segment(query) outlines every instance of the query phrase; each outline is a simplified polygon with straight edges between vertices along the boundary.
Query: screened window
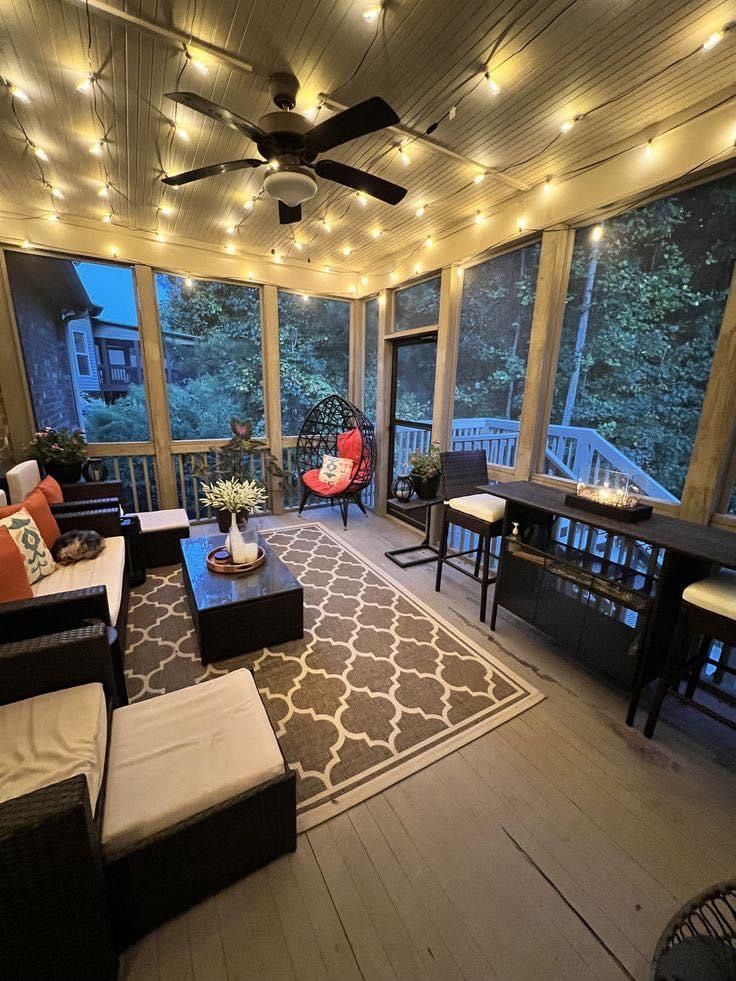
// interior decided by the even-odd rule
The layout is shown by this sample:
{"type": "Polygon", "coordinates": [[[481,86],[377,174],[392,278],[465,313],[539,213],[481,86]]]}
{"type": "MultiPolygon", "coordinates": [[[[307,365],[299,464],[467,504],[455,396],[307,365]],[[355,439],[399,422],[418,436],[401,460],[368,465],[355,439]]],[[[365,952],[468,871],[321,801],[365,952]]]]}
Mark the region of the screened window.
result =
{"type": "Polygon", "coordinates": [[[466,269],[463,288],[452,438],[452,449],[485,449],[489,463],[511,466],[515,464],[538,267],[541,246],[537,243],[466,269]]]}
{"type": "Polygon", "coordinates": [[[140,341],[133,272],[129,267],[8,251],[6,257],[11,290],[36,425],[84,429],[90,442],[123,442],[149,439],[147,404],[139,353],[140,341]],[[117,363],[109,354],[112,349],[122,353],[123,360],[117,363]]]}
{"type": "Polygon", "coordinates": [[[303,296],[279,290],[278,299],[282,425],[282,432],[287,435],[298,435],[307,413],[317,401],[333,393],[347,397],[349,385],[349,360],[350,304],[344,301],[312,296],[303,296]]]}
{"type": "Polygon", "coordinates": [[[588,482],[604,469],[625,472],[642,493],[674,502],[681,496],[731,278],[736,244],[732,231],[736,217],[736,178],[730,177],[661,200],[608,221],[600,230],[580,229],[576,236],[545,461],[546,473],[588,482]]]}
{"type": "Polygon", "coordinates": [[[365,366],[364,389],[364,411],[371,420],[375,421],[376,407],[376,396],[378,349],[378,321],[379,315],[378,300],[374,298],[367,301],[365,305],[365,366]]]}
{"type": "Polygon", "coordinates": [[[440,276],[425,281],[396,291],[394,297],[394,329],[398,331],[430,326],[438,324],[439,318],[440,288],[440,276]]]}
{"type": "Polygon", "coordinates": [[[155,277],[165,360],[172,439],[212,439],[230,437],[230,419],[253,420],[255,434],[262,435],[265,430],[261,339],[260,292],[258,288],[206,280],[188,281],[180,277],[159,273],[155,277]]]}

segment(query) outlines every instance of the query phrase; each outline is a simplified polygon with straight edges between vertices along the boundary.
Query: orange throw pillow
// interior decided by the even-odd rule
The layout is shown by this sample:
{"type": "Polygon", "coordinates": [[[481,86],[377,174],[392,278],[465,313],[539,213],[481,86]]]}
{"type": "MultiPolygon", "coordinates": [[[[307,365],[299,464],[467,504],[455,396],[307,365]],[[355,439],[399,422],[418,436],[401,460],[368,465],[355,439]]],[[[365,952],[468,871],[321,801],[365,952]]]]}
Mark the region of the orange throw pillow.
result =
{"type": "Polygon", "coordinates": [[[33,594],[25,569],[23,556],[5,527],[0,527],[0,602],[9,602],[17,600],[32,598],[33,594]]]}
{"type": "Polygon", "coordinates": [[[53,476],[47,475],[38,485],[38,489],[40,489],[48,501],[49,505],[60,504],[64,502],[63,493],[60,485],[53,476]]]}
{"type": "Polygon", "coordinates": [[[49,503],[41,490],[37,487],[21,504],[11,505],[0,508],[0,518],[10,517],[24,507],[26,508],[36,524],[46,545],[49,550],[60,536],[60,529],[50,510],[49,503]]]}

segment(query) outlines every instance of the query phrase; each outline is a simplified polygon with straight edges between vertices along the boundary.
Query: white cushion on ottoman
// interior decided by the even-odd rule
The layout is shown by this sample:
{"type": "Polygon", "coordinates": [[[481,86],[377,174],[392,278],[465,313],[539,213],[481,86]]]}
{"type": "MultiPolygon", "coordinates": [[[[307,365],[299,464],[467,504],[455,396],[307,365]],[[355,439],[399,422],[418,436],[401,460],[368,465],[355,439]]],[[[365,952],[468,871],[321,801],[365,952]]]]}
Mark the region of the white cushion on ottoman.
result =
{"type": "Polygon", "coordinates": [[[86,777],[92,811],[96,807],[105,760],[107,741],[107,720],[106,703],[102,684],[92,683],[47,693],[0,707],[0,801],[12,799],[80,774],[86,777]]]}
{"type": "Polygon", "coordinates": [[[283,774],[284,761],[251,673],[243,668],[220,677],[116,710],[113,716],[102,838],[105,855],[114,854],[184,820],[283,774]]]}
{"type": "Polygon", "coordinates": [[[142,512],[137,514],[140,524],[142,534],[150,533],[189,527],[189,519],[185,509],[166,509],[161,511],[142,512]]]}

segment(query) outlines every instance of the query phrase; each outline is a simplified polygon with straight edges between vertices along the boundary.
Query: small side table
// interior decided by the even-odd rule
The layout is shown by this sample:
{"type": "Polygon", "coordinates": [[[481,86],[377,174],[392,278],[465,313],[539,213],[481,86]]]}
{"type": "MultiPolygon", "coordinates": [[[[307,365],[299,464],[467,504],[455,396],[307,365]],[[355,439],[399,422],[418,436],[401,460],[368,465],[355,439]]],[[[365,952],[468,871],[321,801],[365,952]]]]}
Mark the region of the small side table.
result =
{"type": "Polygon", "coordinates": [[[396,498],[392,498],[387,502],[393,507],[402,511],[410,511],[417,510],[422,507],[426,508],[425,515],[425,535],[421,544],[399,548],[385,552],[385,556],[401,568],[405,568],[437,561],[439,550],[437,546],[430,544],[431,515],[434,507],[443,503],[443,497],[437,497],[427,500],[415,497],[407,501],[401,501],[396,498]],[[402,560],[399,556],[405,556],[414,553],[428,551],[433,554],[417,558],[402,560]]]}

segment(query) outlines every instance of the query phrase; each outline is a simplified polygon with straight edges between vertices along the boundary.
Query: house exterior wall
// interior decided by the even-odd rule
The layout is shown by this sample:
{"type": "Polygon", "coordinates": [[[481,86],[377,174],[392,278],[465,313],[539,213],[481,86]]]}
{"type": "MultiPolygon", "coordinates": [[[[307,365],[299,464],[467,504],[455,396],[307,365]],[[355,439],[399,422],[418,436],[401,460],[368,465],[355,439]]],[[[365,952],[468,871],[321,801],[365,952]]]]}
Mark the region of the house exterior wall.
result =
{"type": "Polygon", "coordinates": [[[12,295],[34,412],[36,426],[44,426],[77,428],[80,424],[75,392],[75,382],[68,354],[65,328],[60,319],[57,306],[43,292],[42,287],[26,270],[16,254],[6,253],[12,291],[12,295]]]}

